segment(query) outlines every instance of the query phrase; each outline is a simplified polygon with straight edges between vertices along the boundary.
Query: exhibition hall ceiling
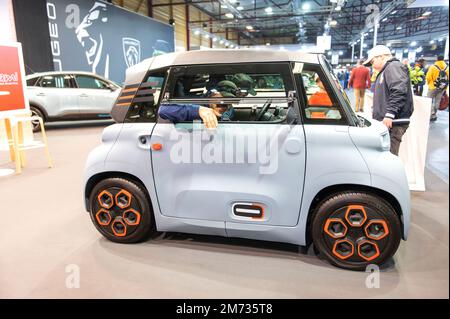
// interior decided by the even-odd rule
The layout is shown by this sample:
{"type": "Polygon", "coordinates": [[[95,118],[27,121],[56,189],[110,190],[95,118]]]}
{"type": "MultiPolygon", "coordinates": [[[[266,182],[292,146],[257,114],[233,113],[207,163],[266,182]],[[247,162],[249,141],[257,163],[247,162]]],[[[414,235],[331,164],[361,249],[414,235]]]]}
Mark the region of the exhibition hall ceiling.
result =
{"type": "MultiPolygon", "coordinates": [[[[362,31],[365,36],[366,43],[373,41],[374,33],[372,25],[375,18],[378,14],[380,19],[377,37],[379,42],[401,39],[406,42],[412,40],[427,42],[438,38],[446,34],[448,29],[448,0],[446,6],[431,0],[428,7],[424,7],[423,1],[413,0],[396,0],[392,1],[382,0],[367,1],[357,0],[301,0],[193,0],[187,2],[209,15],[212,19],[205,19],[199,20],[191,17],[189,25],[191,29],[202,28],[206,30],[220,33],[226,28],[239,31],[241,37],[249,43],[261,44],[276,38],[284,38],[286,43],[306,44],[316,42],[316,37],[324,34],[331,35],[333,44],[347,49],[350,43],[356,41],[362,31]]],[[[175,6],[184,4],[185,0],[114,0],[113,2],[138,11],[145,7],[152,5],[154,12],[170,5],[175,6]]]]}

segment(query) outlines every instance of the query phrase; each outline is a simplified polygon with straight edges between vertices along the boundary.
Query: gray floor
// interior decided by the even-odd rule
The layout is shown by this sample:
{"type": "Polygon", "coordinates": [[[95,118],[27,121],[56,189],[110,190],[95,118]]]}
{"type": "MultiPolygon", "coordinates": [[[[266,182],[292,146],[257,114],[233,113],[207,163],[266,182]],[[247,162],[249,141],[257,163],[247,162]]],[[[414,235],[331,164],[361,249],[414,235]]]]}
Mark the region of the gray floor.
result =
{"type": "MultiPolygon", "coordinates": [[[[380,273],[380,288],[367,289],[365,282],[368,274],[337,269],[309,253],[301,255],[294,246],[209,237],[169,234],[145,243],[134,245],[119,245],[106,241],[97,233],[83,207],[82,198],[83,168],[88,151],[100,142],[100,135],[105,124],[53,125],[48,128],[49,141],[55,164],[54,169],[47,169],[40,149],[28,151],[29,165],[20,176],[0,177],[2,198],[0,212],[0,298],[95,298],[114,297],[183,298],[365,298],[449,298],[449,254],[448,113],[441,113],[439,121],[431,125],[426,175],[427,192],[413,193],[412,227],[409,240],[402,243],[393,261],[380,273]],[[80,270],[80,288],[68,288],[73,281],[73,267],[80,270]]],[[[12,168],[5,152],[0,152],[0,168],[12,168]]]]}

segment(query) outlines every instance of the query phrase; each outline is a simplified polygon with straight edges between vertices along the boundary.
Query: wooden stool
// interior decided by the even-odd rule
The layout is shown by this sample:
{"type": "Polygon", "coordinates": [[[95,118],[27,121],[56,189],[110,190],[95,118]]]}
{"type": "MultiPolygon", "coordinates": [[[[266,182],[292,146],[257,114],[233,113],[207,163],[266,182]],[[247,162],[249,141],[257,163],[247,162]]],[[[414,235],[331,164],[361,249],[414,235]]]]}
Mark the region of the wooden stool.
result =
{"type": "Polygon", "coordinates": [[[11,131],[11,138],[9,141],[12,148],[13,152],[10,152],[10,155],[13,160],[15,159],[16,169],[17,174],[21,173],[22,168],[26,166],[26,161],[25,150],[37,148],[44,147],[46,158],[47,156],[48,168],[53,166],[51,157],[49,152],[47,139],[43,122],[42,118],[35,116],[27,116],[25,117],[13,117],[9,119],[10,123],[9,123],[11,131]],[[24,142],[24,123],[28,122],[31,124],[32,121],[38,121],[39,125],[42,135],[42,141],[38,140],[34,140],[29,142],[24,142]]]}

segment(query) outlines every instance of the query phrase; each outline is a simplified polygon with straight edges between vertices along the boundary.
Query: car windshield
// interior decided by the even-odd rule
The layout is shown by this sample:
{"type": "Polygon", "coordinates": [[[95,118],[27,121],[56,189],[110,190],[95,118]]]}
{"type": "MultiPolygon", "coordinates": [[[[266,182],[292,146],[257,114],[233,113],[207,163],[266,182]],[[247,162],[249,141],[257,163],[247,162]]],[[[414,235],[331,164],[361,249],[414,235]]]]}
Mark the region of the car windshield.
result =
{"type": "Polygon", "coordinates": [[[355,122],[360,124],[360,126],[362,122],[357,116],[353,110],[352,105],[351,107],[351,102],[343,87],[341,85],[335,73],[334,72],[332,67],[329,61],[323,56],[322,57],[325,63],[327,69],[331,75],[336,85],[342,96],[343,96],[352,117],[355,122]]]}

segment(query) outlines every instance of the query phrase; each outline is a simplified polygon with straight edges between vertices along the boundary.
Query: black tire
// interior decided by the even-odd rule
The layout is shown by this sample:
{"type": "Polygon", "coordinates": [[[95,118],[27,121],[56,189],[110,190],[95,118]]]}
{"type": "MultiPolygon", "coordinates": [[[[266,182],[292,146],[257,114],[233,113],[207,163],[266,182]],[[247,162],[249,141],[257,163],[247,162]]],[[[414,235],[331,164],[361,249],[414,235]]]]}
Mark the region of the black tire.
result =
{"type": "Polygon", "coordinates": [[[365,270],[369,264],[381,265],[394,255],[399,245],[402,235],[402,227],[399,217],[391,205],[383,199],[370,193],[349,191],[332,195],[321,202],[313,213],[311,228],[313,242],[320,255],[324,257],[333,265],[350,270],[365,270]]]}
{"type": "MultiPolygon", "coordinates": [[[[45,122],[45,118],[43,113],[37,108],[33,106],[30,106],[31,115],[34,116],[38,116],[42,118],[43,122],[44,124],[45,122]]],[[[39,122],[37,121],[32,121],[33,131],[34,132],[36,132],[40,130],[39,127],[39,122]]]]}
{"type": "Polygon", "coordinates": [[[150,200],[143,186],[135,182],[120,178],[109,178],[99,182],[93,189],[89,197],[90,213],[91,219],[98,231],[105,237],[113,242],[124,243],[135,243],[147,240],[150,236],[156,232],[153,212],[150,200]]]}

